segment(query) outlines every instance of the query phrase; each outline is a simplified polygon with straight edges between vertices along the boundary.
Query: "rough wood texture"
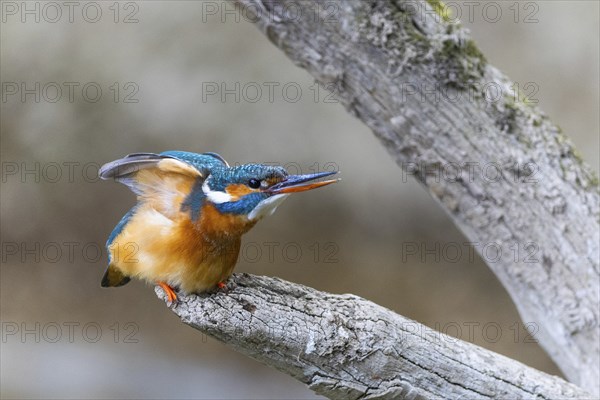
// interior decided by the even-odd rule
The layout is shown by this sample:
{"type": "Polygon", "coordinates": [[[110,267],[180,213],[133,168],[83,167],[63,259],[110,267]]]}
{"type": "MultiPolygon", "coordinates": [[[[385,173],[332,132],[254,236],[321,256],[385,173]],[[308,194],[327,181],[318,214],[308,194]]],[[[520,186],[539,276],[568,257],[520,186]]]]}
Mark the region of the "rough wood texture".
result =
{"type": "MultiPolygon", "coordinates": [[[[288,374],[305,383],[317,393],[332,399],[379,399],[383,398],[426,399],[530,399],[590,398],[589,394],[578,387],[557,377],[548,375],[510,359],[477,346],[437,332],[354,295],[334,295],[274,278],[235,274],[228,284],[229,292],[181,297],[181,303],[173,309],[183,322],[231,346],[238,351],[288,374]]],[[[166,301],[165,293],[157,286],[156,293],[166,301]]]]}
{"type": "Polygon", "coordinates": [[[443,7],[438,0],[309,0],[238,0],[245,14],[254,18],[258,27],[296,64],[305,69],[327,88],[332,89],[347,110],[368,125],[399,164],[425,185],[480,253],[511,295],[524,321],[535,323],[539,328],[536,337],[569,379],[600,396],[600,332],[599,328],[600,280],[600,214],[598,180],[581,159],[567,138],[542,112],[513,90],[511,81],[487,62],[463,27],[445,22],[443,7]]]}

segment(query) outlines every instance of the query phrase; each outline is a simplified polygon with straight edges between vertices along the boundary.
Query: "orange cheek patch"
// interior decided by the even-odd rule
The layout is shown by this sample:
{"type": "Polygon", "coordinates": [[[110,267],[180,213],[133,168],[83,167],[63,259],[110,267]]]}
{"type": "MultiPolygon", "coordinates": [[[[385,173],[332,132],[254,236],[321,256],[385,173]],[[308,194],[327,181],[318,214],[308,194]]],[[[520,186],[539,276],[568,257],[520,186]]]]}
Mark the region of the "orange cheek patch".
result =
{"type": "Polygon", "coordinates": [[[256,191],[243,184],[231,184],[233,185],[228,185],[225,190],[231,197],[232,195],[232,200],[235,201],[244,196],[251,193],[256,191]]]}

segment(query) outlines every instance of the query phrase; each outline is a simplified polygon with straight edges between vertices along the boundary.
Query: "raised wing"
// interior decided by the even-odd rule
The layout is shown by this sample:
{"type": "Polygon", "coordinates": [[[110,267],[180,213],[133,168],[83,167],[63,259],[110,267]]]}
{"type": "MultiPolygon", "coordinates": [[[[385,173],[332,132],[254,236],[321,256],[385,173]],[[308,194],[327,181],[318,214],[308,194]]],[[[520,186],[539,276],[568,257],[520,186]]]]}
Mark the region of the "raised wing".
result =
{"type": "Polygon", "coordinates": [[[99,174],[102,179],[114,179],[128,186],[137,195],[139,200],[148,203],[155,209],[165,216],[171,218],[180,211],[182,204],[190,193],[197,182],[202,181],[216,168],[223,168],[227,165],[221,157],[213,153],[201,154],[176,151],[170,151],[159,154],[149,153],[135,153],[109,163],[101,167],[99,174]]]}

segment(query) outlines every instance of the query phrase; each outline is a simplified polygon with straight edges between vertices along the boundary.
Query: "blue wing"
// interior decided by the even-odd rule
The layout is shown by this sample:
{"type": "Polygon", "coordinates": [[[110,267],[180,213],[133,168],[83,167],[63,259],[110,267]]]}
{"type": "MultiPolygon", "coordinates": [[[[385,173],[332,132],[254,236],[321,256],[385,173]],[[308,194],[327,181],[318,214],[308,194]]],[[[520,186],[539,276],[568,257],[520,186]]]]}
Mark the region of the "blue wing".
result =
{"type": "MultiPolygon", "coordinates": [[[[106,244],[107,250],[111,246],[115,239],[122,231],[127,224],[134,215],[138,206],[135,206],[126,213],[115,227],[109,236],[108,240],[107,240],[106,244]]],[[[110,265],[111,259],[111,253],[112,252],[108,251],[108,261],[110,265]]]]}

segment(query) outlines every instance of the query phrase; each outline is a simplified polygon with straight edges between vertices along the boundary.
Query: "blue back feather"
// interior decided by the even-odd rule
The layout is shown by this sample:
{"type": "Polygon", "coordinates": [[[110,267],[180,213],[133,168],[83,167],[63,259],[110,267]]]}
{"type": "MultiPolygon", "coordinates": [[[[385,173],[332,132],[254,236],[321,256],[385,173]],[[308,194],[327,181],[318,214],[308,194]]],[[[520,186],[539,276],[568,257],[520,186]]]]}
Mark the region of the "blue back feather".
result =
{"type": "MultiPolygon", "coordinates": [[[[111,246],[116,237],[120,234],[126,225],[134,215],[137,209],[138,205],[136,205],[127,212],[122,218],[113,230],[109,236],[107,240],[106,244],[107,250],[111,246]]],[[[111,253],[112,252],[108,251],[108,261],[110,265],[111,259],[111,253]]]]}
{"type": "Polygon", "coordinates": [[[162,156],[168,156],[179,160],[191,165],[201,172],[211,172],[216,169],[228,168],[227,162],[219,155],[211,152],[203,153],[202,154],[182,151],[166,151],[159,154],[162,156]]]}
{"type": "Polygon", "coordinates": [[[184,200],[181,205],[181,211],[190,211],[192,221],[197,221],[200,216],[201,207],[206,197],[202,189],[203,180],[197,179],[191,191],[184,200]]]}

